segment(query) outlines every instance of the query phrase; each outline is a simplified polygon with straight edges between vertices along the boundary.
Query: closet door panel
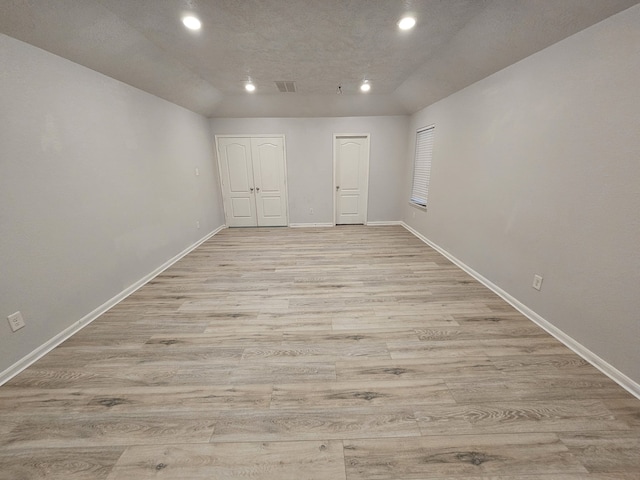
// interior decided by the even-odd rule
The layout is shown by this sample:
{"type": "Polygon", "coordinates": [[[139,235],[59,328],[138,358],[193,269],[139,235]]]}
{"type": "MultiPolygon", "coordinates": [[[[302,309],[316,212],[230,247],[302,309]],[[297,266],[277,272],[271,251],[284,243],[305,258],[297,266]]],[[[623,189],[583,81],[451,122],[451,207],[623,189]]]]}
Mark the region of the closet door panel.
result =
{"type": "Polygon", "coordinates": [[[256,203],[257,221],[259,226],[288,226],[288,211],[286,181],[286,170],[284,150],[284,142],[282,137],[272,137],[264,138],[259,137],[251,139],[251,147],[254,177],[256,192],[255,199],[256,203]]]}
{"type": "Polygon", "coordinates": [[[258,226],[256,207],[253,165],[250,138],[217,138],[220,167],[220,171],[226,220],[228,227],[258,226]]]}

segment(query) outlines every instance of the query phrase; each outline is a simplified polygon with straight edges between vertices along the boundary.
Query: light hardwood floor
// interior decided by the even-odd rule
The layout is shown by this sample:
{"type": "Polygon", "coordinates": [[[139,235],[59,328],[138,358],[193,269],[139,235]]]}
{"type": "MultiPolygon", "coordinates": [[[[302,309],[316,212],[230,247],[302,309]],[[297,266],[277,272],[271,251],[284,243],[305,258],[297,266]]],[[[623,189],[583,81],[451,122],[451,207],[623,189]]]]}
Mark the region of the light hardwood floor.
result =
{"type": "Polygon", "coordinates": [[[0,479],[169,479],[354,480],[429,479],[514,480],[640,479],[640,402],[510,307],[506,303],[400,227],[355,227],[316,229],[232,229],[221,232],[0,389],[0,479]]]}

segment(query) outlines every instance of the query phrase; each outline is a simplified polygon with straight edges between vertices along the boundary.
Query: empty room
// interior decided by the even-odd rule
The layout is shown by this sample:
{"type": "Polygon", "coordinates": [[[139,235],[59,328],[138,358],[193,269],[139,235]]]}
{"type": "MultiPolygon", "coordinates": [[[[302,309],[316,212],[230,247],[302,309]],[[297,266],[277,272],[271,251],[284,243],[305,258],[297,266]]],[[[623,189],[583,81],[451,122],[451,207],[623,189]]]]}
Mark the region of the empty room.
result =
{"type": "Polygon", "coordinates": [[[256,479],[290,480],[639,480],[640,465],[640,0],[1,0],[0,17],[0,480],[256,479]]]}

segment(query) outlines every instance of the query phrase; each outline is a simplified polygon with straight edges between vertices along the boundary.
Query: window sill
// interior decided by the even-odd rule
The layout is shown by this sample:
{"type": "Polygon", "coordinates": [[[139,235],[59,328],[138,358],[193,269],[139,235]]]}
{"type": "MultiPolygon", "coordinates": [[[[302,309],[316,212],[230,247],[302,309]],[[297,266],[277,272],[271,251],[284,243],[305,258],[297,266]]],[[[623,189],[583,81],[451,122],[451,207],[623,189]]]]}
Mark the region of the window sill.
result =
{"type": "Polygon", "coordinates": [[[427,206],[425,206],[411,202],[412,201],[408,201],[409,205],[415,208],[423,211],[427,211],[427,206]]]}

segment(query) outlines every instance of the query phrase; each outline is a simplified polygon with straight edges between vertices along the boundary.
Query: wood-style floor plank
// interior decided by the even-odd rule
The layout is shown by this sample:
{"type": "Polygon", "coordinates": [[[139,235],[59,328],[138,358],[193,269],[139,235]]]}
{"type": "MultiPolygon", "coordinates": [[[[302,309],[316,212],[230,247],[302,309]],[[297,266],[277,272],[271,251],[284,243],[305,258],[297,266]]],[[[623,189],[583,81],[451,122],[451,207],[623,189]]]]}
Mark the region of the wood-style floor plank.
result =
{"type": "Polygon", "coordinates": [[[0,480],[64,479],[121,480],[152,478],[198,479],[419,480],[638,480],[640,468],[640,402],[457,267],[401,227],[346,227],[307,229],[225,229],[0,388],[0,480]]]}
{"type": "Polygon", "coordinates": [[[631,429],[627,423],[619,419],[599,400],[561,400],[553,401],[500,402],[484,404],[480,403],[448,405],[438,405],[415,409],[415,416],[423,435],[447,435],[454,432],[458,435],[476,434],[525,433],[603,431],[617,431],[624,433],[631,429]]]}
{"type": "Polygon", "coordinates": [[[36,456],[32,450],[15,450],[0,452],[0,480],[34,480],[38,479],[55,480],[103,480],[107,478],[113,467],[124,451],[124,447],[101,447],[97,448],[76,447],[63,449],[53,448],[41,449],[36,456]]]}
{"type": "Polygon", "coordinates": [[[254,361],[245,361],[231,373],[230,379],[230,383],[238,385],[247,384],[268,384],[272,385],[286,383],[315,383],[334,382],[336,378],[336,372],[334,362],[330,361],[321,363],[311,362],[263,362],[258,359],[254,361]]]}
{"type": "Polygon", "coordinates": [[[503,373],[503,377],[483,376],[462,378],[447,380],[447,385],[452,395],[458,403],[497,402],[503,400],[532,400],[595,399],[617,398],[621,397],[620,387],[611,380],[601,374],[580,374],[572,376],[553,373],[551,374],[541,373],[536,376],[526,376],[519,374],[507,374],[503,373]]]}
{"type": "Polygon", "coordinates": [[[573,456],[555,434],[496,434],[494,435],[428,436],[387,439],[345,440],[344,445],[347,476],[350,480],[361,480],[424,479],[450,477],[468,478],[470,476],[478,476],[508,474],[543,474],[588,473],[584,466],[573,456]]]}
{"type": "Polygon", "coordinates": [[[473,375],[480,375],[484,373],[493,373],[499,376],[499,371],[487,356],[469,356],[452,358],[440,357],[424,359],[406,359],[392,360],[360,359],[340,360],[336,362],[336,373],[338,381],[349,382],[370,382],[374,384],[382,380],[425,380],[437,378],[442,379],[468,378],[473,375]]]}
{"type": "Polygon", "coordinates": [[[420,435],[418,424],[411,408],[405,407],[399,409],[379,407],[366,408],[328,408],[323,410],[313,409],[297,409],[264,411],[238,412],[229,413],[218,419],[211,442],[232,442],[255,441],[345,439],[416,436],[420,435]]]}
{"type": "Polygon", "coordinates": [[[82,414],[74,412],[60,414],[52,413],[24,416],[16,416],[17,426],[0,439],[0,448],[9,450],[30,448],[35,450],[53,448],[162,444],[173,442],[180,443],[206,443],[213,433],[216,417],[214,413],[197,411],[189,412],[142,412],[120,411],[93,412],[82,414]]]}
{"type": "Polygon", "coordinates": [[[107,480],[122,480],[156,478],[164,478],[198,480],[223,479],[240,479],[254,478],[262,480],[323,480],[328,479],[345,480],[344,460],[341,441],[309,441],[305,442],[271,442],[223,443],[192,445],[177,444],[172,445],[129,447],[117,463],[107,480]]]}
{"type": "Polygon", "coordinates": [[[304,383],[275,385],[272,396],[271,408],[318,407],[334,408],[339,407],[378,406],[439,404],[456,403],[447,388],[446,384],[440,379],[407,381],[365,382],[304,383]]]}
{"type": "Polygon", "coordinates": [[[595,432],[563,433],[559,435],[561,440],[573,454],[591,473],[628,472],[635,472],[640,478],[640,434],[637,430],[621,432],[605,431],[595,432]]]}

